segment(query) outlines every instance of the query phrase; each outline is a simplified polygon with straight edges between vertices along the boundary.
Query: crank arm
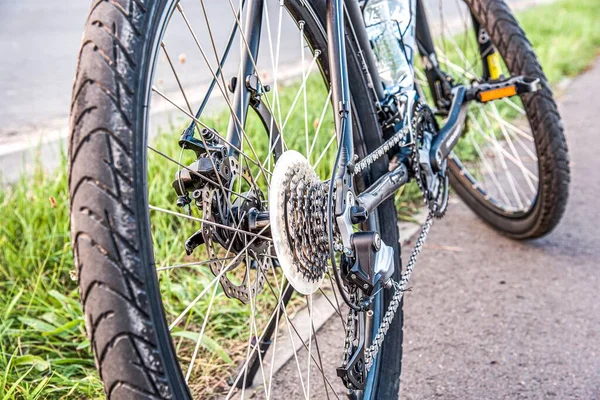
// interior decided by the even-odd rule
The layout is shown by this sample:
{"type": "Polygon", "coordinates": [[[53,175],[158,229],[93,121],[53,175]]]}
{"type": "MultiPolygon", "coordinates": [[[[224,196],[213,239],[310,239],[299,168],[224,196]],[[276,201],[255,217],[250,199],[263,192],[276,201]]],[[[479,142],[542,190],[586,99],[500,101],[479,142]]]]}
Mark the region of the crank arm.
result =
{"type": "Polygon", "coordinates": [[[431,145],[430,153],[431,163],[435,171],[441,170],[443,162],[456,144],[462,133],[467,113],[468,102],[466,100],[466,95],[467,89],[463,86],[458,86],[453,89],[453,97],[447,121],[434,138],[431,145]]]}

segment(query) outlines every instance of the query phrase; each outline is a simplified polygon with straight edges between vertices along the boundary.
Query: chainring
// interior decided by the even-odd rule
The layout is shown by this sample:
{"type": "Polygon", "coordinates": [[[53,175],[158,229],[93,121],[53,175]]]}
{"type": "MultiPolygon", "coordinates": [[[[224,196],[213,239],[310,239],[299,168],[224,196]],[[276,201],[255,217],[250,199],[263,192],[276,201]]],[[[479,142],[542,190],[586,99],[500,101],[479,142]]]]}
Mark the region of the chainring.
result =
{"type": "Polygon", "coordinates": [[[433,216],[439,219],[443,217],[447,209],[449,193],[449,178],[447,172],[447,161],[443,160],[442,169],[438,172],[434,172],[430,160],[430,148],[433,138],[438,134],[439,130],[438,124],[432,111],[428,106],[422,103],[418,103],[415,107],[413,122],[413,131],[415,135],[413,142],[412,157],[412,167],[414,176],[421,191],[425,202],[433,216]]]}

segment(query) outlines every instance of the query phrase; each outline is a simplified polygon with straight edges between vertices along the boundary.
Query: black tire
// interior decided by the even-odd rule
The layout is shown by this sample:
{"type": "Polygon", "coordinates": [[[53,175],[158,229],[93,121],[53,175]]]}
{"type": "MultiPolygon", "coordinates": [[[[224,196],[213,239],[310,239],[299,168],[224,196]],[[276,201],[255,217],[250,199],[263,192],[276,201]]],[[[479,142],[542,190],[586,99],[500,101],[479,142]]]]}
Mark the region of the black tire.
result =
{"type": "MultiPolygon", "coordinates": [[[[167,326],[154,264],[149,219],[146,168],[146,116],[153,57],[151,53],[161,34],[158,29],[176,2],[172,0],[143,1],[139,0],[97,1],[93,3],[86,25],[74,85],[70,124],[69,173],[69,188],[71,200],[71,233],[87,332],[95,355],[96,364],[109,399],[186,399],[191,397],[182,375],[167,326]]],[[[364,154],[375,149],[381,142],[381,134],[365,77],[361,70],[354,41],[348,38],[349,72],[352,83],[355,128],[357,153],[364,154]]],[[[393,398],[398,395],[402,348],[402,313],[400,309],[388,333],[378,361],[375,365],[379,384],[370,398],[393,398]]],[[[307,21],[314,16],[322,19],[309,31],[312,43],[324,44],[325,0],[319,0],[307,5],[304,1],[290,2],[291,11],[307,21]]],[[[392,200],[379,207],[378,221],[383,239],[400,254],[396,213],[392,200]]],[[[380,161],[365,180],[373,181],[387,169],[386,162],[380,161]]],[[[383,310],[391,299],[391,291],[384,291],[383,310]]],[[[401,262],[398,258],[395,278],[399,279],[401,262]]],[[[326,56],[321,66],[327,77],[326,56]]]]}
{"type": "Polygon", "coordinates": [[[513,214],[502,212],[488,201],[482,193],[473,188],[473,183],[461,171],[456,162],[449,161],[451,183],[456,192],[474,212],[486,222],[503,233],[513,238],[520,239],[536,238],[545,235],[554,229],[563,215],[567,204],[570,178],[568,152],[561,119],[549,85],[532,46],[507,5],[503,0],[465,0],[475,16],[489,34],[494,45],[501,55],[512,76],[520,75],[540,78],[543,89],[534,93],[520,96],[533,134],[538,160],[539,181],[537,197],[534,204],[527,212],[513,214]]]}

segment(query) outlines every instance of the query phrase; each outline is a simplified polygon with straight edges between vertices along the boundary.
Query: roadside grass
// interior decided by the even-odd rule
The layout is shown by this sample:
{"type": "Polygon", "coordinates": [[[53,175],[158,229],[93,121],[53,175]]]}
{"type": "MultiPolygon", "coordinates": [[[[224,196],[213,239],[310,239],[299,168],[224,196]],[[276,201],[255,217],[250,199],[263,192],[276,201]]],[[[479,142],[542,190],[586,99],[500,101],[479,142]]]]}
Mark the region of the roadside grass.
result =
{"type": "MultiPolygon", "coordinates": [[[[33,174],[8,187],[0,187],[0,399],[75,398],[97,398],[103,396],[102,386],[95,369],[89,343],[86,338],[76,282],[69,278],[73,265],[69,233],[66,164],[64,160],[63,167],[50,174],[37,167],[33,174]]],[[[563,0],[520,13],[518,17],[533,44],[551,83],[556,84],[566,77],[576,75],[585,70],[596,57],[600,48],[600,30],[596,29],[600,16],[600,4],[595,0],[563,0]]],[[[226,368],[233,364],[226,354],[236,345],[229,340],[247,320],[247,315],[232,300],[215,306],[214,329],[208,332],[202,351],[213,354],[215,368],[226,368]]],[[[174,273],[161,278],[172,292],[166,304],[169,315],[175,315],[209,275],[202,276],[174,273]]],[[[173,237],[156,238],[159,254],[168,255],[189,233],[173,222],[154,218],[153,223],[162,224],[160,232],[173,232],[173,237]]],[[[396,201],[402,208],[402,217],[408,219],[419,204],[419,194],[414,187],[408,187],[396,201]]],[[[173,180],[173,170],[163,171],[158,166],[149,185],[161,187],[173,180]]],[[[162,204],[173,204],[172,192],[152,191],[164,197],[155,199],[162,204]]],[[[327,176],[331,155],[327,153],[322,164],[321,176],[327,176]]],[[[177,333],[181,337],[180,346],[189,346],[196,338],[177,333]]],[[[302,135],[288,138],[293,146],[305,146],[302,135]]],[[[179,262],[184,258],[165,258],[161,265],[179,262]]],[[[295,128],[302,132],[306,129],[302,123],[295,128]]],[[[197,310],[205,310],[208,305],[200,305],[197,310]]],[[[188,330],[184,322],[180,332],[188,330]]],[[[265,152],[265,146],[255,151],[265,152]]],[[[200,375],[211,371],[201,370],[200,375]]]]}

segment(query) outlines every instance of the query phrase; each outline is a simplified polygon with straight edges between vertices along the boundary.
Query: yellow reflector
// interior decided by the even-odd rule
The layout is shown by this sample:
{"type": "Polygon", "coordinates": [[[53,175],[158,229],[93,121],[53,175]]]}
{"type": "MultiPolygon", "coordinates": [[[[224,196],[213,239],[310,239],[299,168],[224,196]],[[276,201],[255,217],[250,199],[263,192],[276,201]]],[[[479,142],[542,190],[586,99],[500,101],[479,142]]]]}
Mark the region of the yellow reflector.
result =
{"type": "Polygon", "coordinates": [[[488,68],[491,80],[498,80],[501,74],[501,68],[500,59],[499,55],[497,51],[492,52],[489,56],[488,54],[487,60],[488,64],[488,68]]]}
{"type": "Polygon", "coordinates": [[[479,100],[482,102],[487,102],[489,101],[512,96],[517,94],[516,86],[512,85],[514,86],[509,86],[491,90],[485,91],[479,93],[479,100]]]}

